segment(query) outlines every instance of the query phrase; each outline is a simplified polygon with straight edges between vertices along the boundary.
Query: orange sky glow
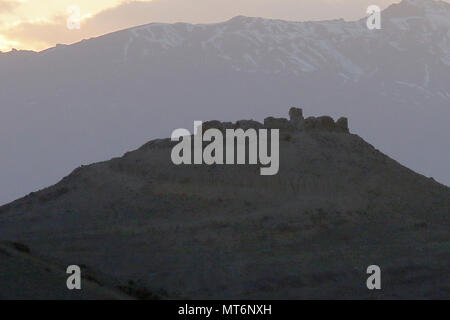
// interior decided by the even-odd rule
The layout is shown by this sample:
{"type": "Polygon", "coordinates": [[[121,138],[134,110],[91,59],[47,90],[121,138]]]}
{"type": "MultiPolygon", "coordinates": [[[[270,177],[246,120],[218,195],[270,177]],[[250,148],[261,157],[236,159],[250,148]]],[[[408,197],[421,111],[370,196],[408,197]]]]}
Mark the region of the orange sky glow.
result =
{"type": "Polygon", "coordinates": [[[70,6],[75,5],[80,8],[81,18],[81,23],[85,20],[109,8],[113,8],[127,1],[121,0],[79,0],[75,1],[71,0],[0,0],[0,51],[6,51],[12,48],[22,49],[37,50],[45,49],[54,44],[46,39],[40,39],[39,35],[34,38],[26,35],[26,33],[32,33],[33,26],[37,30],[53,24],[60,24],[60,28],[66,28],[66,21],[70,15],[67,10],[70,6]]]}

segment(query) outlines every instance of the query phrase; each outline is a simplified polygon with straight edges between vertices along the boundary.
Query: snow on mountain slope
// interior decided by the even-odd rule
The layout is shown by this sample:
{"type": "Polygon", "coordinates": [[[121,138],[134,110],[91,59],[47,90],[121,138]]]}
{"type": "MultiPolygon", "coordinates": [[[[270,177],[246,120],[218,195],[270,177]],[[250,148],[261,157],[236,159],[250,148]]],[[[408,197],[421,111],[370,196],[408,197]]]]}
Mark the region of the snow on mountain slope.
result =
{"type": "Polygon", "coordinates": [[[450,119],[450,4],[431,0],[405,0],[382,11],[382,30],[367,30],[365,18],[358,21],[291,22],[239,16],[222,23],[203,25],[154,23],[117,32],[71,45],[62,45],[37,53],[14,52],[0,55],[0,99],[2,115],[0,119],[0,202],[5,202],[55,182],[80,164],[107,159],[139,146],[152,138],[168,136],[173,129],[180,127],[192,128],[192,120],[251,118],[261,120],[264,115],[281,113],[289,106],[302,106],[307,113],[321,113],[335,116],[348,115],[355,132],[410,168],[450,185],[450,148],[448,123],[450,119]]]}
{"type": "Polygon", "coordinates": [[[213,65],[222,65],[239,71],[277,73],[284,72],[296,74],[318,71],[338,71],[357,80],[361,75],[377,72],[381,61],[370,59],[375,52],[383,50],[396,55],[403,55],[404,51],[414,49],[418,42],[429,50],[424,54],[441,57],[443,64],[448,62],[450,50],[449,38],[450,34],[450,7],[449,3],[426,1],[405,1],[400,4],[389,7],[383,14],[383,30],[373,31],[367,29],[365,19],[354,22],[345,22],[341,20],[318,22],[291,22],[239,16],[226,22],[208,25],[195,25],[180,23],[174,25],[155,23],[104,36],[104,42],[114,42],[115,62],[139,59],[148,62],[169,52],[180,51],[186,54],[195,54],[206,58],[201,62],[208,62],[213,65]],[[117,49],[123,45],[123,50],[117,49]]]}

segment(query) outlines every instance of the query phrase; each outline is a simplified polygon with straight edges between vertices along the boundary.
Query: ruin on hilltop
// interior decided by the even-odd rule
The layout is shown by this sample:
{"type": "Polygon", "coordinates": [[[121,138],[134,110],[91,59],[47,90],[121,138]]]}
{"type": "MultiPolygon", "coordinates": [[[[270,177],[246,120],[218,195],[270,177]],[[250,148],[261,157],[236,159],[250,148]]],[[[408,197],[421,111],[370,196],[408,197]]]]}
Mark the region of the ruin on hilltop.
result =
{"type": "Polygon", "coordinates": [[[341,117],[335,122],[333,118],[329,116],[312,117],[304,118],[302,109],[300,108],[292,107],[289,111],[289,119],[285,118],[280,118],[268,117],[264,119],[264,124],[254,120],[239,120],[234,123],[230,122],[221,122],[217,120],[207,121],[203,123],[203,130],[205,130],[213,128],[221,130],[232,129],[241,129],[245,130],[250,129],[279,129],[283,131],[324,131],[342,133],[349,133],[348,120],[346,117],[341,117]]]}

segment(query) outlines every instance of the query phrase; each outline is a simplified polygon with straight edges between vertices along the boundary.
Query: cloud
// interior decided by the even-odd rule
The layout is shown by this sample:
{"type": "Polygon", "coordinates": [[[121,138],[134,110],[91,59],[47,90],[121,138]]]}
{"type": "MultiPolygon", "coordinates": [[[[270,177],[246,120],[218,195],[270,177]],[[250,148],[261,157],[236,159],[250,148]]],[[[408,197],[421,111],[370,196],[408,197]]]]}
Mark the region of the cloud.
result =
{"type": "Polygon", "coordinates": [[[67,19],[63,17],[58,17],[52,22],[39,22],[31,23],[27,22],[21,23],[12,28],[2,31],[2,34],[9,39],[15,39],[16,42],[23,44],[30,48],[46,48],[60,42],[69,43],[78,41],[84,35],[69,32],[65,25],[67,19]]]}
{"type": "Polygon", "coordinates": [[[20,6],[20,2],[16,1],[2,1],[0,0],[0,17],[2,17],[2,19],[0,22],[0,29],[2,25],[4,25],[3,17],[4,17],[13,13],[16,8],[20,6]]]}
{"type": "Polygon", "coordinates": [[[12,11],[18,6],[20,5],[20,2],[16,1],[0,1],[0,14],[4,14],[12,11]]]}

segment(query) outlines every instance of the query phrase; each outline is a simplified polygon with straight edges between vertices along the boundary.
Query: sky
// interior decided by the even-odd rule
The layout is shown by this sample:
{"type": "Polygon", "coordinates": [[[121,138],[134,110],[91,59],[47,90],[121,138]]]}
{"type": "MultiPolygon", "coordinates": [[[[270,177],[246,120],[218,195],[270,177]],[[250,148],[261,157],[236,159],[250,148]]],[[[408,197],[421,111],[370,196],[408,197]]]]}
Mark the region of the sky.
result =
{"type": "Polygon", "coordinates": [[[208,23],[224,21],[238,15],[253,16],[299,21],[333,19],[342,18],[348,20],[354,20],[366,16],[366,8],[370,5],[379,5],[382,9],[393,3],[397,3],[401,0],[144,0],[140,1],[118,0],[0,0],[0,51],[8,51],[13,48],[39,51],[60,44],[70,44],[85,39],[127,28],[153,22],[175,22],[208,23]]]}

